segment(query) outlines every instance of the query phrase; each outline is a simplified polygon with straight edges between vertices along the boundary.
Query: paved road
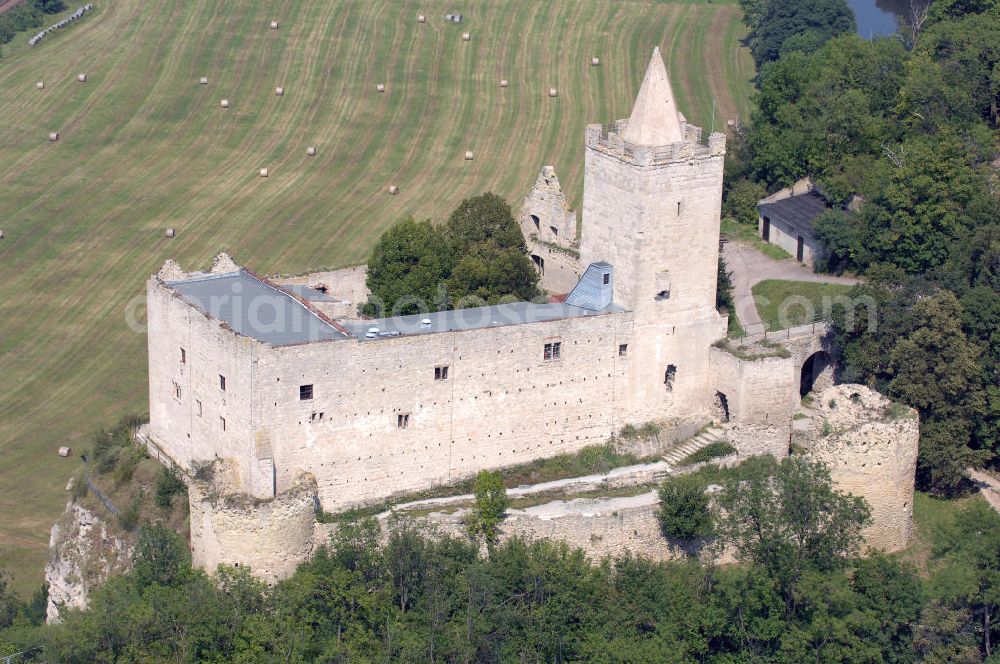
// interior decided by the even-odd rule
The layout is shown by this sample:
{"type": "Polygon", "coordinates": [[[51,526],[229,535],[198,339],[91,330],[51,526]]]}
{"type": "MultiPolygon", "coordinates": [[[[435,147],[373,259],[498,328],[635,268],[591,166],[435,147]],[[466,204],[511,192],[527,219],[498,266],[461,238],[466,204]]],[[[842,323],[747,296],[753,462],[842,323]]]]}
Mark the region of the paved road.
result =
{"type": "Polygon", "coordinates": [[[972,469],[970,469],[970,474],[972,478],[979,486],[981,494],[996,511],[1000,512],[1000,482],[996,479],[984,472],[972,469]]]}
{"type": "Polygon", "coordinates": [[[781,261],[770,258],[748,245],[733,241],[729,241],[724,245],[723,252],[728,268],[732,273],[733,291],[736,311],[744,328],[762,323],[753,299],[752,288],[758,282],[770,279],[852,285],[858,283],[858,279],[847,277],[839,277],[814,273],[809,269],[789,258],[781,261]]]}

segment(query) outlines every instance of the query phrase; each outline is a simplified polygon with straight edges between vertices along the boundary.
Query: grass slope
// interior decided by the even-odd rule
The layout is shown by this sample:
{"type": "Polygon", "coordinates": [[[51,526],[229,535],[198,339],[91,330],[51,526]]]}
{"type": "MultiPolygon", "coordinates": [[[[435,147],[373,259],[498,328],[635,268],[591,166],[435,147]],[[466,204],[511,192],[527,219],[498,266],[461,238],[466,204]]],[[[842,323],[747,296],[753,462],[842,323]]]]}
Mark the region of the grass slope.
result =
{"type": "Polygon", "coordinates": [[[730,117],[746,117],[751,66],[738,44],[740,9],[731,3],[554,0],[538,3],[447,1],[298,2],[291,0],[155,3],[144,0],[99,0],[92,16],[32,49],[12,49],[0,64],[0,225],[8,236],[0,242],[0,529],[0,566],[13,572],[19,591],[39,581],[50,526],[67,498],[62,489],[76,462],[55,457],[58,445],[86,446],[90,431],[125,412],[146,410],[145,337],[125,325],[131,311],[140,316],[144,280],[170,256],[189,269],[203,267],[222,249],[261,272],[296,272],[363,262],[378,234],[404,214],[441,219],[465,197],[492,189],[517,204],[543,164],[553,164],[577,206],[582,197],[583,125],[627,116],[651,49],[658,44],[668,58],[680,106],[691,120],[709,128],[713,96],[717,97],[716,128],[730,117]],[[461,26],[442,21],[446,10],[467,15],[461,26]],[[399,197],[383,193],[390,182],[400,185],[399,197]],[[165,227],[177,227],[176,240],[162,239],[165,227]],[[545,96],[549,86],[559,87],[558,99],[545,96]],[[318,146],[316,158],[304,156],[308,145],[318,146]],[[49,131],[60,131],[59,142],[46,141],[49,131]],[[588,67],[590,56],[601,57],[601,67],[588,67]],[[89,73],[87,84],[74,81],[78,72],[89,73]],[[377,81],[388,85],[385,95],[374,92],[377,81]],[[476,151],[472,163],[461,158],[466,149],[476,151]],[[256,177],[260,167],[270,168],[269,179],[256,177]],[[428,24],[415,22],[417,12],[428,14],[428,24]]]}

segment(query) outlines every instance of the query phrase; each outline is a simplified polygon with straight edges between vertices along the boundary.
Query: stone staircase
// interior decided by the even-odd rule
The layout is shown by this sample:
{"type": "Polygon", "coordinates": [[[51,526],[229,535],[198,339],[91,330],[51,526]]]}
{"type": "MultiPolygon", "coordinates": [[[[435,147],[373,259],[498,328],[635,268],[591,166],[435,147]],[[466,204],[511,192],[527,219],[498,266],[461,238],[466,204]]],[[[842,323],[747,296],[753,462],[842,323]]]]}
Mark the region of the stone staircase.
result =
{"type": "Polygon", "coordinates": [[[689,455],[713,443],[724,439],[724,431],[720,428],[712,427],[693,438],[675,447],[663,455],[663,461],[668,465],[668,472],[673,471],[675,467],[689,455]]]}

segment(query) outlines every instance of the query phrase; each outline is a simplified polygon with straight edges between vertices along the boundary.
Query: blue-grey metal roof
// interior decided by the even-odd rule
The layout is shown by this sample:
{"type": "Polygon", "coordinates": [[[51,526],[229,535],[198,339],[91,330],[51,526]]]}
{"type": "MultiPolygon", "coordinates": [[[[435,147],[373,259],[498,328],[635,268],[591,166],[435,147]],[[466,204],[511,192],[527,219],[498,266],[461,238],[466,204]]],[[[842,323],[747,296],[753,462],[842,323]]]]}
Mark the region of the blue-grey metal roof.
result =
{"type": "Polygon", "coordinates": [[[603,310],[611,304],[613,288],[612,279],[612,267],[609,263],[601,261],[590,264],[574,288],[567,297],[566,304],[576,306],[595,311],[603,310]]]}
{"type": "Polygon", "coordinates": [[[592,310],[564,303],[541,303],[518,302],[509,304],[409,315],[363,321],[352,321],[344,323],[352,335],[362,340],[384,339],[404,335],[425,334],[454,331],[461,331],[573,318],[623,311],[619,306],[611,305],[602,310],[592,310]]]}
{"type": "Polygon", "coordinates": [[[312,287],[302,284],[282,284],[281,288],[294,293],[300,297],[310,302],[339,302],[337,298],[322,292],[312,287]]]}
{"type": "Polygon", "coordinates": [[[825,200],[818,193],[811,192],[793,196],[770,203],[757,205],[761,214],[773,221],[782,221],[801,231],[812,234],[813,230],[813,222],[829,208],[825,200]]]}
{"type": "Polygon", "coordinates": [[[290,295],[242,271],[220,274],[208,274],[193,279],[165,283],[186,301],[212,317],[225,323],[237,333],[274,346],[281,346],[348,338],[333,326],[290,295]]]}

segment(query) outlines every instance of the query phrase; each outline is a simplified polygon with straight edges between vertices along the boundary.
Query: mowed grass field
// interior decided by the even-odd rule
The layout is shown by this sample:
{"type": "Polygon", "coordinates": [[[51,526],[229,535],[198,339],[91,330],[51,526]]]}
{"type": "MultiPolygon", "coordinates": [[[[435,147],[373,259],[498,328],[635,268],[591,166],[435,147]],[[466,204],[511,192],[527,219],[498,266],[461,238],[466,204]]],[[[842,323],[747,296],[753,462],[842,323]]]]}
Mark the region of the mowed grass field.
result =
{"type": "Polygon", "coordinates": [[[0,241],[0,561],[22,593],[40,582],[50,526],[66,501],[65,484],[93,430],[125,413],[147,410],[145,337],[126,324],[148,276],[170,257],[187,269],[205,268],[222,249],[262,273],[295,273],[363,262],[380,233],[405,214],[441,220],[465,197],[493,189],[517,206],[543,164],[554,164],[572,201],[582,200],[583,126],[627,116],[654,44],[664,53],[682,111],[708,131],[716,99],[715,127],[747,116],[752,62],[740,44],[740,8],[727,3],[548,0],[541,2],[398,1],[310,2],[279,0],[152,2],[145,0],[97,0],[94,15],[34,48],[10,48],[0,64],[0,225],[7,237],[0,241]],[[461,26],[444,22],[442,15],[454,11],[466,15],[461,26]],[[70,460],[55,456],[61,444],[75,447],[70,460]],[[177,239],[163,239],[166,227],[177,228],[177,239]],[[384,193],[390,183],[399,185],[400,196],[384,193]],[[306,157],[306,146],[317,146],[318,156],[306,157]],[[547,97],[548,87],[558,87],[559,98],[547,97]],[[464,150],[475,151],[475,161],[464,161],[464,150]]]}

